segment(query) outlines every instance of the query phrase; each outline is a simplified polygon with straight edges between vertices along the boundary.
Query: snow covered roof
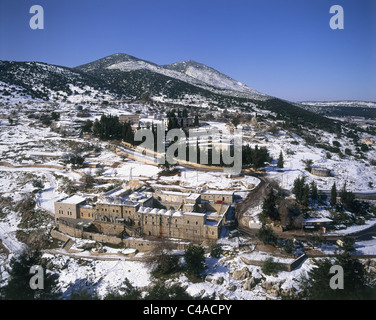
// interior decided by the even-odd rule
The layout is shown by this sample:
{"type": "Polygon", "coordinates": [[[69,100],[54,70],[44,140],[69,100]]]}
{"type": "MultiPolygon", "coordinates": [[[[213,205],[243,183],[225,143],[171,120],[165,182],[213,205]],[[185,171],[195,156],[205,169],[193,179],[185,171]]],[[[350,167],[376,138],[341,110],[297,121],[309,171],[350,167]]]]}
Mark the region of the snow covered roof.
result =
{"type": "Polygon", "coordinates": [[[160,192],[163,194],[174,195],[183,196],[187,196],[187,197],[191,194],[187,193],[186,193],[175,191],[161,190],[160,192]]]}
{"type": "Polygon", "coordinates": [[[140,208],[138,210],[139,213],[144,213],[146,208],[142,206],[140,206],[140,208]]]}
{"type": "Polygon", "coordinates": [[[201,195],[197,193],[191,193],[186,199],[194,200],[198,199],[201,195]]]}
{"type": "Polygon", "coordinates": [[[184,215],[199,216],[204,216],[206,215],[202,213],[192,212],[185,212],[184,215]]]}
{"type": "Polygon", "coordinates": [[[173,213],[173,211],[171,210],[169,210],[165,212],[165,215],[167,215],[171,216],[173,213]]]}
{"type": "Polygon", "coordinates": [[[310,218],[304,219],[304,223],[328,223],[333,221],[333,220],[328,218],[322,217],[324,218],[310,218]]]}
{"type": "Polygon", "coordinates": [[[174,218],[175,217],[181,217],[183,215],[182,211],[179,210],[173,213],[174,218]]]}
{"type": "Polygon", "coordinates": [[[66,198],[64,198],[58,201],[58,202],[68,204],[73,204],[77,205],[82,203],[86,201],[86,198],[82,197],[78,195],[73,195],[66,198]]]}
{"type": "Polygon", "coordinates": [[[218,190],[203,190],[202,193],[205,194],[203,193],[210,194],[216,194],[229,195],[233,195],[234,191],[218,190]]]}

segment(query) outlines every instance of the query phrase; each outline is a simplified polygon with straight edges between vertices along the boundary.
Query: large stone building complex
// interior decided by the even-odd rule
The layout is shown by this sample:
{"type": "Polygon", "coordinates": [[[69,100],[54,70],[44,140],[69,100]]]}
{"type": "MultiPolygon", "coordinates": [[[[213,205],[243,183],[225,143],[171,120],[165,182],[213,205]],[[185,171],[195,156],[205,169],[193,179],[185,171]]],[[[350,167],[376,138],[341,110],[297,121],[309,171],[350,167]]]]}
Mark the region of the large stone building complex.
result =
{"type": "Polygon", "coordinates": [[[98,233],[123,238],[128,236],[135,237],[150,236],[175,238],[193,240],[218,239],[230,210],[233,197],[233,193],[217,191],[198,193],[189,193],[160,190],[153,192],[133,192],[129,190],[119,189],[100,197],[90,198],[74,195],[55,201],[55,221],[58,229],[64,232],[68,227],[87,232],[98,233]]]}

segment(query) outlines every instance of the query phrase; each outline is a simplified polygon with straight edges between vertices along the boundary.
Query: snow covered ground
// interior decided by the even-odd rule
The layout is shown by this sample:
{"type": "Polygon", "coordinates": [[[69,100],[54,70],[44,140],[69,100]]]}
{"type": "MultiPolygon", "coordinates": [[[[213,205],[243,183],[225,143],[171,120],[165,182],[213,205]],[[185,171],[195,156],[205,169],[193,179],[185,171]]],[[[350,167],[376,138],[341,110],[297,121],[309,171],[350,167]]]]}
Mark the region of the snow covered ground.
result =
{"type": "Polygon", "coordinates": [[[109,287],[113,289],[119,287],[127,278],[134,287],[144,287],[150,284],[150,271],[146,265],[142,262],[121,260],[115,261],[106,261],[86,259],[77,259],[62,255],[43,254],[43,257],[48,259],[58,271],[59,275],[59,288],[63,293],[62,298],[68,300],[72,291],[78,291],[82,289],[94,290],[101,297],[108,293],[109,287]]]}
{"type": "Polygon", "coordinates": [[[180,187],[195,188],[204,187],[206,188],[222,190],[247,191],[251,190],[258,185],[260,181],[258,178],[250,176],[245,176],[240,179],[236,178],[230,178],[226,176],[223,172],[218,172],[210,171],[206,172],[202,171],[198,171],[181,167],[177,167],[182,171],[180,177],[173,176],[171,177],[167,176],[163,176],[159,179],[164,182],[179,182],[180,187]]]}
{"type": "MultiPolygon", "coordinates": [[[[64,138],[47,127],[35,125],[35,121],[26,117],[18,108],[7,110],[9,116],[12,111],[17,111],[13,116],[17,120],[15,125],[10,125],[6,118],[0,119],[0,161],[12,164],[18,167],[0,166],[0,196],[9,197],[15,202],[21,200],[23,195],[35,191],[33,180],[42,180],[43,189],[35,194],[38,206],[52,213],[54,200],[66,195],[59,191],[60,181],[59,177],[64,177],[76,183],[81,179],[80,173],[90,172],[95,175],[95,169],[79,169],[75,172],[68,170],[52,168],[38,168],[33,164],[57,165],[62,166],[59,156],[86,141],[75,137],[64,138]]],[[[305,176],[307,182],[315,181],[321,190],[329,190],[335,181],[338,189],[346,183],[349,190],[356,192],[375,192],[376,180],[376,167],[370,165],[368,160],[347,156],[341,158],[333,153],[330,160],[323,149],[309,146],[299,137],[282,131],[275,135],[262,133],[263,139],[255,138],[254,132],[243,131],[244,136],[251,145],[266,146],[274,160],[271,166],[266,168],[269,177],[279,182],[284,189],[291,190],[295,177],[305,176]],[[310,160],[316,165],[330,169],[332,173],[331,177],[317,177],[306,171],[303,160],[310,160]],[[285,162],[283,170],[276,169],[276,160],[281,150],[283,153],[285,162]]],[[[128,181],[131,177],[148,183],[152,186],[173,184],[177,187],[194,189],[207,188],[223,190],[230,189],[245,197],[249,191],[260,183],[259,179],[249,176],[229,178],[222,172],[208,171],[200,171],[179,167],[180,175],[168,176],[159,176],[160,168],[120,157],[109,148],[107,143],[96,141],[96,145],[102,147],[100,155],[87,157],[87,161],[105,164],[102,179],[128,181]]],[[[84,258],[75,258],[67,256],[62,253],[45,255],[59,271],[59,285],[63,292],[63,297],[68,298],[72,290],[85,286],[88,281],[101,296],[106,294],[108,287],[116,288],[127,278],[135,287],[144,288],[152,282],[149,268],[144,262],[121,259],[117,261],[106,261],[84,258]]],[[[272,282],[283,281],[282,288],[298,287],[297,279],[313,267],[309,259],[305,260],[297,269],[291,272],[280,271],[277,278],[263,274],[260,267],[246,265],[240,258],[239,252],[230,259],[206,257],[207,273],[213,279],[223,278],[221,285],[212,281],[192,282],[184,275],[170,281],[180,283],[191,295],[208,297],[215,293],[218,299],[266,299],[265,290],[258,285],[251,291],[243,289],[243,282],[232,278],[233,271],[246,267],[254,278],[272,282]]],[[[0,265],[7,263],[12,255],[18,254],[26,247],[15,236],[20,219],[18,212],[7,209],[5,218],[0,219],[0,241],[11,252],[9,257],[0,257],[0,265]]],[[[376,240],[356,242],[356,250],[362,254],[376,254],[376,240]]],[[[72,104],[80,101],[72,97],[71,102],[61,106],[62,113],[62,122],[71,122],[78,118],[72,113],[72,104]]],[[[332,231],[337,234],[348,234],[360,231],[376,224],[376,219],[370,219],[362,226],[353,226],[344,230],[332,231]]],[[[352,148],[348,141],[323,133],[328,141],[339,140],[343,152],[345,148],[352,148]]],[[[208,122],[208,127],[226,131],[227,127],[224,122],[208,122]]],[[[221,239],[221,243],[235,248],[239,245],[235,240],[221,239]]],[[[376,159],[376,150],[367,151],[368,159],[376,159]]],[[[255,218],[262,208],[256,207],[250,209],[255,218]]],[[[108,110],[113,114],[122,113],[123,108],[108,110]]],[[[324,247],[323,252],[333,252],[334,247],[324,247]]],[[[91,110],[102,111],[101,106],[93,105],[91,110]]],[[[319,212],[324,216],[329,212],[319,212]]],[[[1,273],[6,279],[6,272],[1,273]]]]}

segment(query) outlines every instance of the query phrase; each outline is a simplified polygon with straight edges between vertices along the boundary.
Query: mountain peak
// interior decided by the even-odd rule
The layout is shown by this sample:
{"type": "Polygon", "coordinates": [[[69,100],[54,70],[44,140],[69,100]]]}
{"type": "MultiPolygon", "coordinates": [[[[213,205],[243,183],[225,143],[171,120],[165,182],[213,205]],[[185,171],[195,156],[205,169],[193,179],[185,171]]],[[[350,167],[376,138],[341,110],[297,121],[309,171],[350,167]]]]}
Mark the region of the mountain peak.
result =
{"type": "Polygon", "coordinates": [[[105,57],[86,64],[75,67],[78,69],[84,71],[91,71],[99,69],[105,69],[111,66],[116,65],[121,63],[136,62],[144,62],[152,65],[156,65],[154,63],[144,60],[138,58],[124,53],[116,53],[105,57]]]}
{"type": "Polygon", "coordinates": [[[204,89],[222,93],[239,95],[239,93],[247,96],[251,95],[264,96],[255,90],[206,65],[193,60],[187,60],[166,65],[160,65],[144,60],[135,57],[124,53],[116,53],[111,55],[87,64],[76,67],[76,69],[84,72],[88,72],[92,74],[102,74],[102,72],[127,72],[127,73],[141,70],[169,77],[169,78],[185,82],[191,85],[197,86],[204,89]]]}
{"type": "Polygon", "coordinates": [[[245,93],[264,95],[251,88],[240,82],[235,80],[228,76],[204,64],[197,62],[193,60],[185,60],[187,61],[178,62],[168,65],[162,66],[163,68],[174,71],[179,72],[213,87],[219,88],[223,90],[237,91],[245,93]]]}

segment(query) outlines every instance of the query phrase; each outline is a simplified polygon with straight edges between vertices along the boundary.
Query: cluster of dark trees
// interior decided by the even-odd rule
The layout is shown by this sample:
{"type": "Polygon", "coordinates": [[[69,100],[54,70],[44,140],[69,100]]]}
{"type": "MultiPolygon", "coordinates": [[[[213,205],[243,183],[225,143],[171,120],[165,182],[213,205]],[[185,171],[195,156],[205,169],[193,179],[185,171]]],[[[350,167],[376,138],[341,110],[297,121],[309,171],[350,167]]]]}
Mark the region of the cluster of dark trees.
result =
{"type": "Polygon", "coordinates": [[[76,152],[72,152],[68,153],[64,153],[62,156],[62,159],[65,164],[71,164],[75,167],[79,167],[83,165],[85,158],[80,154],[76,152]]]}
{"type": "Polygon", "coordinates": [[[316,183],[313,180],[310,184],[305,182],[305,177],[299,177],[294,180],[294,185],[292,191],[296,198],[296,201],[307,208],[309,205],[309,199],[313,199],[311,200],[316,201],[319,199],[318,190],[316,183]]]}
{"type": "MultiPolygon", "coordinates": [[[[179,122],[179,119],[184,118],[188,118],[188,112],[186,108],[182,110],[178,109],[177,113],[175,109],[170,110],[166,115],[168,120],[168,130],[179,128],[183,128],[182,122],[179,122]]],[[[199,125],[199,118],[197,114],[196,113],[194,120],[194,126],[198,127],[199,125]]]]}
{"type": "Polygon", "coordinates": [[[372,280],[368,273],[364,264],[360,260],[352,258],[351,254],[354,250],[354,240],[350,238],[343,238],[344,245],[336,251],[334,259],[328,258],[313,261],[316,267],[311,269],[308,273],[306,277],[301,277],[300,282],[303,293],[306,298],[310,300],[374,300],[376,297],[376,289],[372,280]],[[332,272],[332,266],[339,266],[341,271],[332,272]]]}
{"type": "Polygon", "coordinates": [[[252,146],[247,145],[242,147],[242,160],[243,166],[250,166],[256,169],[260,168],[264,166],[266,162],[271,162],[272,160],[266,147],[259,147],[256,144],[255,148],[250,147],[252,146]]]}
{"type": "Polygon", "coordinates": [[[331,189],[331,193],[330,204],[335,210],[334,215],[335,213],[335,218],[339,218],[338,217],[337,213],[341,213],[345,210],[353,214],[353,219],[348,223],[356,223],[361,221],[361,219],[369,217],[369,214],[376,212],[375,206],[374,206],[367,202],[357,200],[354,193],[347,190],[346,182],[341,190],[337,191],[336,183],[334,183],[331,189]],[[338,194],[340,199],[339,203],[337,200],[338,194]]]}
{"type": "MultiPolygon", "coordinates": [[[[175,110],[172,110],[168,112],[166,116],[167,116],[168,122],[168,130],[180,128],[181,127],[179,123],[179,121],[175,113],[175,110]]],[[[185,111],[186,113],[186,109],[184,109],[185,111]]],[[[180,114],[180,109],[179,112],[180,114]]]]}
{"type": "Polygon", "coordinates": [[[200,274],[204,268],[205,252],[203,247],[190,244],[185,251],[184,256],[185,265],[180,264],[180,257],[172,253],[171,249],[168,244],[162,242],[160,246],[155,250],[153,255],[150,257],[149,264],[151,267],[151,272],[153,276],[158,277],[164,277],[172,274],[176,272],[185,271],[188,275],[192,275],[196,277],[200,277],[200,274]]]}
{"type": "Polygon", "coordinates": [[[122,140],[129,143],[134,144],[134,133],[130,122],[120,122],[118,116],[106,115],[102,115],[99,121],[97,118],[93,123],[91,120],[87,120],[84,124],[82,128],[84,132],[92,133],[93,135],[98,137],[102,140],[111,140],[109,139],[118,140],[122,140]]]}
{"type": "Polygon", "coordinates": [[[267,196],[264,200],[262,206],[262,211],[260,215],[259,214],[260,220],[264,223],[266,223],[268,219],[272,220],[273,221],[279,220],[279,213],[277,209],[277,197],[274,193],[273,188],[270,188],[269,192],[267,196]]]}

